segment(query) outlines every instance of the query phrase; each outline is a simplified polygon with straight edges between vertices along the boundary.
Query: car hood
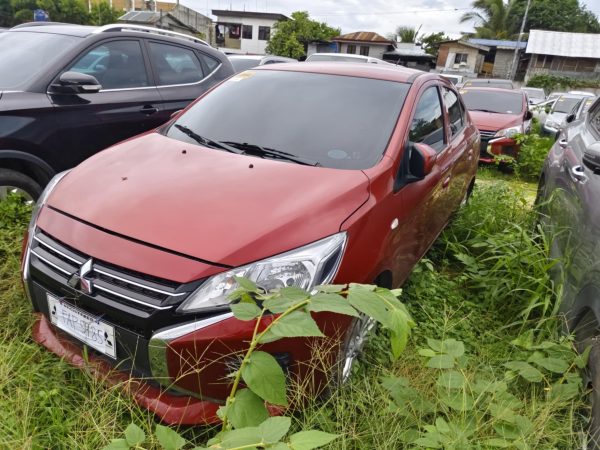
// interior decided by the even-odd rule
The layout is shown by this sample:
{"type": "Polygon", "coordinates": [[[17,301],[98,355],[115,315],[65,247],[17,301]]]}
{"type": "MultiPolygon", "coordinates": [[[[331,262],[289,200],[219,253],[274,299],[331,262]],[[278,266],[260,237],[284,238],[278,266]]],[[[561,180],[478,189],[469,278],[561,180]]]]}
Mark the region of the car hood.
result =
{"type": "Polygon", "coordinates": [[[558,124],[562,124],[565,120],[568,114],[566,113],[558,112],[555,112],[548,114],[546,118],[546,123],[551,122],[557,123],[558,124]]]}
{"type": "Polygon", "coordinates": [[[214,263],[237,266],[293,249],[338,232],[343,221],[369,198],[369,179],[362,171],[329,169],[239,155],[186,143],[155,133],[150,133],[114,146],[88,159],[65,176],[49,197],[48,205],[103,230],[214,263]]]}
{"type": "Polygon", "coordinates": [[[481,130],[497,131],[514,126],[522,125],[523,121],[523,116],[520,114],[507,114],[491,113],[479,111],[469,111],[469,114],[476,127],[481,130]]]}

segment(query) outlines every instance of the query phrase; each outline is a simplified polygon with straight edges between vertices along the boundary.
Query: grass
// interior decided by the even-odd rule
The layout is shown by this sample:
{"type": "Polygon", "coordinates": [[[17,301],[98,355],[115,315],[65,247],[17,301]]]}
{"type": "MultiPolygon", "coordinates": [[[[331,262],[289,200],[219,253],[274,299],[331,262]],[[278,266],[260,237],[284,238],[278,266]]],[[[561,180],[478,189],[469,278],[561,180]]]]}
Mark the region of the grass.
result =
{"type": "MultiPolygon", "coordinates": [[[[513,448],[572,449],[582,445],[586,409],[582,405],[580,388],[572,395],[558,395],[566,385],[577,384],[577,374],[570,342],[558,334],[560,324],[553,314],[556,306],[548,274],[544,240],[532,238],[533,222],[531,206],[536,186],[486,169],[480,175],[472,200],[456,217],[412,275],[404,289],[403,299],[418,325],[400,362],[391,364],[386,348],[374,335],[351,383],[324,400],[309,399],[306,409],[293,415],[295,430],[314,428],[342,435],[328,447],[332,449],[467,448],[513,448]],[[558,373],[538,367],[542,380],[530,383],[505,363],[533,361],[543,353],[568,362],[568,369],[558,373]],[[460,341],[465,350],[448,369],[428,367],[431,363],[431,339],[460,341]],[[458,403],[440,385],[439,376],[452,372],[461,375],[458,403]],[[542,343],[543,350],[532,348],[542,343]]],[[[139,408],[115,388],[109,388],[84,372],[72,368],[31,341],[30,334],[32,319],[30,308],[22,293],[18,273],[22,234],[26,225],[27,211],[15,202],[0,203],[0,420],[0,448],[43,448],[96,449],[121,436],[128,424],[135,421],[149,436],[155,424],[154,416],[139,408]]],[[[204,443],[211,429],[182,430],[186,438],[198,444],[204,443]]],[[[146,447],[158,448],[153,440],[146,447]]],[[[302,396],[300,388],[291,395],[302,396]]]]}

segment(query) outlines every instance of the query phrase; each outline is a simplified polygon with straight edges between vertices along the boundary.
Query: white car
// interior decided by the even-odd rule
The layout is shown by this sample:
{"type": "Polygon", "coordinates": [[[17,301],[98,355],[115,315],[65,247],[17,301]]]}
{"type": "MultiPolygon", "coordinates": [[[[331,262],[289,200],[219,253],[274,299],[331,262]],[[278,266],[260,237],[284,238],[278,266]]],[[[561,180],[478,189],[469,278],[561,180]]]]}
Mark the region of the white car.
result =
{"type": "Polygon", "coordinates": [[[244,71],[261,65],[279,63],[297,62],[296,59],[286,57],[271,55],[228,55],[228,58],[232,64],[236,73],[244,71]]]}
{"type": "Polygon", "coordinates": [[[577,112],[583,100],[588,97],[578,94],[572,94],[568,93],[561,96],[557,99],[549,113],[543,125],[542,130],[544,134],[554,135],[565,125],[567,117],[577,112]]]}
{"type": "Polygon", "coordinates": [[[314,53],[307,57],[306,62],[322,62],[326,61],[337,62],[350,62],[361,63],[359,62],[368,63],[394,65],[380,59],[372,57],[367,56],[343,53],[314,53]]]}

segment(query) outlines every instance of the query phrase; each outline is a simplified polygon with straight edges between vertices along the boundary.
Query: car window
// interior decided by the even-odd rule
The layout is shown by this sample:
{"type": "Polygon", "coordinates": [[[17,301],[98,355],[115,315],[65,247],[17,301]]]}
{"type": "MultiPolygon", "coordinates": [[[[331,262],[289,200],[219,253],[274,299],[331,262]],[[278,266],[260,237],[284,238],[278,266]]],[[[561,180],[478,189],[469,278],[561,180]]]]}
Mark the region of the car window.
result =
{"type": "Polygon", "coordinates": [[[524,112],[523,95],[520,91],[502,91],[478,89],[472,89],[466,88],[459,91],[466,106],[469,111],[478,111],[501,114],[518,114],[524,112]]]}
{"type": "Polygon", "coordinates": [[[464,112],[461,104],[457,96],[454,92],[449,89],[444,87],[443,90],[444,103],[446,107],[448,114],[450,125],[451,134],[455,135],[464,127],[465,123],[464,112]]]}
{"type": "Polygon", "coordinates": [[[202,53],[200,53],[199,56],[200,58],[208,68],[208,72],[209,74],[213,72],[221,63],[220,61],[214,58],[209,56],[202,53]]]}
{"type": "Polygon", "coordinates": [[[253,58],[231,58],[230,60],[236,73],[240,72],[256,67],[260,65],[260,60],[253,58]]]}
{"type": "Polygon", "coordinates": [[[203,79],[204,75],[200,62],[194,51],[177,46],[153,42],[149,43],[151,61],[157,78],[157,85],[171,85],[195,83],[203,79]]]}
{"type": "Polygon", "coordinates": [[[560,97],[554,105],[552,112],[563,113],[570,113],[579,106],[582,100],[581,98],[567,97],[560,97]]]}
{"type": "Polygon", "coordinates": [[[136,40],[124,40],[120,41],[110,41],[94,48],[83,55],[65,71],[73,71],[88,74],[97,78],[103,89],[116,89],[144,87],[149,85],[140,43],[136,40]]]}
{"type": "Polygon", "coordinates": [[[409,134],[410,142],[424,143],[428,145],[439,152],[445,147],[444,126],[442,110],[437,87],[429,87],[422,95],[417,105],[409,134]]]}

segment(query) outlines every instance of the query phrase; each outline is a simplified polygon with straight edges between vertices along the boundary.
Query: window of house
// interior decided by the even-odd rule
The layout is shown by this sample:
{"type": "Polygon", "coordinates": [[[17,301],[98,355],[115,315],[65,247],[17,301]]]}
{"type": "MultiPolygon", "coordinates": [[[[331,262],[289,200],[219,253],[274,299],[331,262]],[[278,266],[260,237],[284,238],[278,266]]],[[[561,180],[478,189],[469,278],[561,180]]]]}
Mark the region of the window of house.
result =
{"type": "Polygon", "coordinates": [[[352,44],[348,44],[350,45],[347,45],[347,53],[351,54],[355,54],[356,52],[356,45],[352,44]]]}
{"type": "Polygon", "coordinates": [[[151,60],[157,77],[157,85],[170,85],[194,83],[199,81],[204,78],[202,67],[195,53],[191,50],[172,45],[153,42],[149,42],[151,60]]]}
{"type": "Polygon", "coordinates": [[[444,125],[442,109],[437,87],[429,87],[422,95],[417,105],[409,133],[409,138],[412,143],[423,143],[428,145],[438,152],[441,152],[445,146],[444,125]]]}
{"type": "Polygon", "coordinates": [[[245,39],[252,39],[253,30],[253,26],[251,25],[243,25],[242,28],[242,38],[245,39]]]}
{"type": "Polygon", "coordinates": [[[117,89],[141,87],[148,86],[148,80],[140,43],[136,40],[124,40],[120,41],[111,41],[96,47],[87,52],[65,71],[73,71],[88,74],[96,77],[104,89],[117,89]]]}
{"type": "Polygon", "coordinates": [[[369,46],[360,46],[360,55],[367,56],[369,56],[369,46]]]}
{"type": "Polygon", "coordinates": [[[444,103],[446,107],[448,113],[450,124],[451,132],[453,136],[457,134],[463,127],[465,122],[464,115],[464,111],[460,102],[457,96],[454,92],[449,89],[444,87],[442,88],[444,103]]]}
{"type": "Polygon", "coordinates": [[[468,54],[466,53],[456,53],[455,58],[454,64],[468,63],[467,62],[468,58],[468,54]]]}
{"type": "Polygon", "coordinates": [[[259,40],[269,40],[270,38],[270,29],[272,28],[265,26],[259,26],[259,30],[258,37],[259,40]]]}

